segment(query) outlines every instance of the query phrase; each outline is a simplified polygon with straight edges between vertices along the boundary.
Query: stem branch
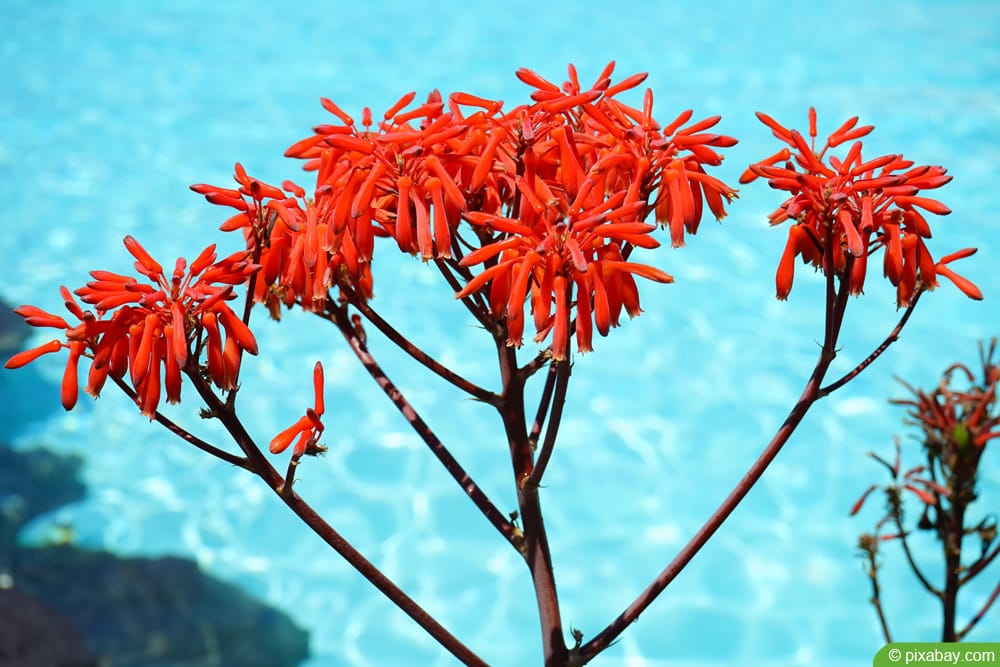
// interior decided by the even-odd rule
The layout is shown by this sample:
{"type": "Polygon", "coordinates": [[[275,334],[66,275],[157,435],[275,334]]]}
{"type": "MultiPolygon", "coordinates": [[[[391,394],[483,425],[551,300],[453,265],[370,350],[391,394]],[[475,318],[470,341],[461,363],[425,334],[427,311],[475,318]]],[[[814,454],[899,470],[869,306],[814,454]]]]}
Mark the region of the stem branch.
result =
{"type": "Polygon", "coordinates": [[[520,551],[520,539],[516,527],[503,515],[461,465],[452,455],[395,385],[391,381],[369,352],[366,345],[361,339],[347,315],[346,309],[328,304],[326,314],[342,333],[349,345],[364,367],[435,456],[483,514],[505,539],[520,551]]]}

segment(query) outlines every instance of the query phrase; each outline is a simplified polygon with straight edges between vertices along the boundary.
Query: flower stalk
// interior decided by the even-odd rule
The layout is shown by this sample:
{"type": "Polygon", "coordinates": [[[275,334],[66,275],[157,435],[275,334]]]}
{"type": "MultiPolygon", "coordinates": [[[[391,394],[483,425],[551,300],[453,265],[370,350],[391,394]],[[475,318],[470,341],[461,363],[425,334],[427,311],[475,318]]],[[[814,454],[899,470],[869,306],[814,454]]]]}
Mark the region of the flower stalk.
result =
{"type": "MultiPolygon", "coordinates": [[[[644,72],[615,81],[613,61],[588,86],[571,65],[561,86],[529,69],[517,70],[531,101],[512,107],[465,92],[404,95],[380,115],[365,107],[358,121],[330,99],[320,99],[329,117],[285,151],[316,179],[310,190],[290,180],[268,185],[234,165],[235,188],[196,183],[190,189],[231,212],[219,228],[236,236],[239,250],[220,260],[213,244],[167,271],[134,237],[124,237],[137,276],[95,270],[85,287],[59,290],[69,319],[29,305],[16,309],[29,325],[59,330],[60,337],[14,355],[5,366],[16,369],[49,354],[68,352],[59,398],[68,411],[78,402],[81,364],[89,364],[83,390],[97,397],[109,378],[150,418],[199,450],[255,474],[307,526],[455,657],[469,666],[486,664],[336,532],[295,489],[295,475],[327,448],[323,365],[313,367],[313,405],[260,449],[238,413],[241,371],[260,350],[251,323],[261,307],[276,321],[290,308],[307,312],[334,326],[368,374],[491,525],[523,558],[532,581],[546,667],[582,666],[610,646],[689,564],[755,485],[817,401],[847,385],[896,343],[921,297],[945,277],[969,298],[982,299],[980,289],[951,266],[976,252],[969,247],[933,259],[929,216],[947,216],[949,208],[924,194],[951,181],[943,166],[916,166],[898,154],[863,159],[860,139],[873,130],[852,117],[819,145],[816,112],[809,109],[807,136],[759,112],[758,117],[785,147],[746,169],[740,183],[763,179],[789,196],[768,218],[788,231],[775,276],[777,298],[789,299],[798,261],[825,275],[823,342],[814,369],[782,425],[715,512],[628,607],[589,640],[573,629],[574,646],[567,646],[541,497],[569,397],[572,367],[628,319],[641,315],[640,288],[674,283],[674,277],[648,257],[665,241],[679,249],[696,233],[704,216],[722,221],[738,192],[710,173],[738,140],[716,132],[718,115],[698,120],[686,109],[664,124],[655,118],[653,92],[646,88],[637,107],[621,99],[646,81],[644,72]],[[389,248],[436,267],[448,298],[458,299],[496,346],[497,388],[479,385],[418,347],[374,308],[376,254],[389,248]],[[431,375],[495,410],[504,435],[483,440],[510,463],[518,509],[505,517],[375,360],[365,327],[421,364],[431,375]],[[884,275],[894,287],[902,317],[880,345],[846,375],[826,384],[851,298],[860,296],[879,252],[884,275]],[[239,455],[202,440],[158,410],[162,398],[177,404],[184,383],[193,386],[203,406],[202,416],[223,423],[239,455]],[[545,368],[538,405],[529,413],[524,392],[545,368]],[[289,456],[283,476],[268,456],[289,456]],[[531,342],[538,347],[525,364],[518,355],[531,342]]],[[[934,508],[932,524],[945,545],[946,583],[941,591],[929,584],[910,554],[901,514],[889,516],[909,561],[928,590],[942,599],[946,627],[954,627],[957,590],[997,558],[995,522],[975,526],[983,542],[982,556],[963,566],[961,530],[974,492],[975,464],[992,431],[997,368],[984,362],[987,384],[977,408],[954,396],[942,406],[918,394],[913,415],[925,429],[953,426],[946,418],[962,413],[962,428],[938,439],[928,478],[893,472],[895,495],[906,489],[934,508]]],[[[877,575],[877,539],[869,539],[867,555],[876,611],[889,638],[877,575]]],[[[998,597],[999,587],[965,627],[944,637],[963,638],[998,597]]]]}

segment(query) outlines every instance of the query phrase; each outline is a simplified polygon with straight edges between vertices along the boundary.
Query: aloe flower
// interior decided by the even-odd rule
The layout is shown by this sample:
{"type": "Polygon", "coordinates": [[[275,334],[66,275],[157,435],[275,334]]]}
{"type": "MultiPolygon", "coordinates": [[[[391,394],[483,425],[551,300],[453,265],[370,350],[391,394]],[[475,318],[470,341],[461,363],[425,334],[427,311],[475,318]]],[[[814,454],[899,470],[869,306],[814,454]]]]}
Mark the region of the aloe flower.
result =
{"type": "Polygon", "coordinates": [[[917,166],[896,153],[865,160],[860,139],[870,133],[874,126],[857,126],[857,116],[846,121],[817,148],[816,109],[809,108],[809,139],[796,130],[787,128],[759,111],[757,116],[780,141],[789,145],[763,161],[751,164],[739,181],[743,184],[764,177],[772,188],[788,192],[791,196],[768,217],[772,225],[790,222],[788,238],[776,275],[777,298],[784,299],[790,294],[794,277],[796,257],[827,274],[832,272],[848,281],[850,292],[856,296],[863,291],[870,257],[883,248],[883,274],[897,290],[898,307],[908,306],[918,288],[934,289],[939,274],[949,279],[968,297],[982,299],[981,291],[970,281],[954,272],[948,264],[977,252],[974,248],[963,249],[934,260],[926,244],[932,232],[925,214],[948,215],[951,210],[939,201],[925,196],[921,192],[943,186],[952,179],[941,166],[917,166]],[[852,142],[843,158],[834,156],[830,150],[852,142]]]}
{"type": "Polygon", "coordinates": [[[85,391],[97,397],[110,374],[121,379],[127,377],[136,394],[136,401],[144,415],[153,418],[165,388],[167,401],[174,403],[180,401],[181,373],[188,367],[195,341],[203,340],[209,374],[215,384],[226,391],[235,388],[242,353],[257,354],[257,342],[249,329],[225,302],[236,297],[232,286],[244,283],[259,267],[249,262],[244,251],[217,261],[214,244],[204,249],[189,267],[183,258],[177,260],[169,279],[161,266],[132,236],[126,236],[123,244],[136,261],[135,268],[147,281],[107,271],[91,271],[92,281],[75,292],[83,303],[93,306],[95,312],[84,310],[65,286],[61,290],[66,308],[80,323],[72,326],[63,318],[29,305],[15,309],[29,325],[64,329],[64,340],[57,339],[15,355],[5,364],[9,369],[23,366],[43,355],[68,348],[69,356],[61,388],[63,406],[68,410],[75,406],[78,394],[77,364],[83,356],[92,359],[85,391]]]}

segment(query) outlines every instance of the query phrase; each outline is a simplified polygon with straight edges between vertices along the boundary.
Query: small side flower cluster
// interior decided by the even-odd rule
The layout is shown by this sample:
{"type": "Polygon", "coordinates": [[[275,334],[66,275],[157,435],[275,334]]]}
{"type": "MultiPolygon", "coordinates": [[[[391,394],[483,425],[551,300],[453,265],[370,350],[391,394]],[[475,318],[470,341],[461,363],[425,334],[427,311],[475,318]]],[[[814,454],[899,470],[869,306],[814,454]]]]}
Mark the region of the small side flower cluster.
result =
{"type": "Polygon", "coordinates": [[[318,443],[325,428],[321,419],[325,411],[324,392],[324,377],[322,364],[317,361],[314,367],[313,375],[314,395],[314,404],[312,408],[307,408],[306,413],[293,424],[274,437],[270,443],[269,448],[272,453],[277,454],[284,451],[295,441],[292,457],[298,460],[303,454],[316,455],[323,452],[327,449],[318,443]]]}
{"type": "Polygon", "coordinates": [[[685,233],[696,232],[705,206],[720,220],[736,192],[705,170],[722,162],[717,149],[735,145],[734,138],[708,132],[719,120],[718,116],[689,124],[693,112],[687,110],[665,127],[652,117],[652,94],[647,90],[641,109],[623,104],[615,96],[640,85],[647,76],[639,73],[612,84],[613,63],[584,91],[571,65],[570,78],[561,88],[524,68],[516,76],[534,88],[531,103],[504,112],[503,103],[457,91],[445,99],[436,90],[411,110],[415,93],[406,94],[376,120],[369,108],[363,110],[360,124],[331,100],[321,100],[334,121],[314,127],[314,134],[293,144],[285,155],[305,160],[305,168],[317,172],[313,196],[288,180],[279,189],[251,178],[237,165],[238,190],[200,184],[191,187],[212,202],[239,210],[222,229],[244,229],[250,252],[263,267],[255,295],[277,318],[281,305],[320,309],[330,287],[347,284],[365,299],[373,295],[371,272],[375,237],[389,237],[401,250],[426,260],[458,262],[460,267],[485,266],[458,294],[459,298],[482,291],[497,319],[506,318],[509,344],[521,345],[526,303],[530,303],[538,342],[552,334],[553,357],[565,359],[570,321],[575,317],[578,349],[590,350],[593,326],[603,335],[618,322],[622,309],[632,317],[640,312],[635,275],[663,283],[673,279],[660,269],[627,261],[634,247],[653,248],[660,244],[649,235],[657,226],[643,222],[651,214],[668,229],[672,245],[683,245],[685,233]],[[462,224],[470,224],[472,234],[461,235],[462,224]]]}
{"type": "Polygon", "coordinates": [[[92,359],[84,391],[96,397],[110,375],[129,381],[136,394],[136,402],[144,415],[153,418],[165,388],[168,403],[180,401],[181,375],[193,357],[191,345],[206,349],[208,372],[214,383],[225,391],[235,387],[243,352],[257,354],[257,341],[241,319],[225,303],[235,297],[233,286],[244,283],[259,267],[248,261],[246,252],[238,252],[217,262],[214,244],[204,249],[189,267],[184,259],[178,259],[169,279],[160,264],[132,237],[127,235],[123,243],[135,260],[135,269],[150,282],[106,271],[91,271],[92,281],[74,293],[83,303],[93,306],[94,311],[84,310],[66,287],[60,288],[66,308],[79,323],[71,324],[62,317],[28,305],[15,309],[29,325],[62,329],[65,336],[15,355],[4,364],[8,368],[19,368],[46,354],[68,348],[69,355],[60,391],[64,408],[70,410],[76,403],[79,391],[78,367],[81,356],[92,359]]]}
{"type": "MultiPolygon", "coordinates": [[[[888,514],[878,523],[878,530],[887,522],[902,516],[899,496],[900,490],[906,490],[918,497],[925,505],[923,528],[937,525],[927,519],[928,511],[945,512],[944,502],[963,508],[976,498],[977,473],[980,460],[989,441],[1000,436],[1000,413],[997,409],[997,386],[1000,381],[1000,367],[993,360],[997,344],[995,339],[988,348],[981,348],[982,378],[978,381],[973,371],[963,364],[955,364],[946,369],[938,386],[929,392],[904,384],[913,396],[905,399],[893,399],[892,403],[908,407],[909,423],[921,429],[921,440],[927,462],[901,474],[900,445],[896,441],[896,456],[892,465],[874,453],[870,455],[889,470],[894,482],[885,488],[890,497],[888,514]],[[969,384],[966,389],[955,389],[953,385],[956,374],[969,384]]],[[[852,516],[859,511],[867,498],[880,485],[871,485],[851,509],[852,516]]],[[[887,539],[902,537],[900,532],[881,537],[887,539]]]]}
{"type": "Polygon", "coordinates": [[[759,177],[767,179],[772,188],[789,192],[791,196],[768,217],[772,225],[792,221],[776,279],[778,299],[786,299],[792,287],[796,256],[827,274],[833,273],[848,281],[850,292],[856,296],[863,291],[869,259],[878,249],[884,249],[883,272],[897,291],[897,306],[908,306],[918,288],[935,288],[938,274],[946,277],[970,298],[981,299],[982,293],[972,282],[954,272],[948,264],[977,252],[974,248],[962,249],[935,261],[925,243],[931,236],[930,226],[922,211],[942,216],[951,212],[942,202],[921,195],[921,191],[941,187],[951,180],[942,166],[919,166],[897,154],[864,160],[860,138],[872,132],[873,126],[857,126],[858,118],[854,116],[833,132],[817,152],[816,111],[809,109],[809,140],[796,130],[787,128],[759,111],[756,116],[788,147],[749,167],[739,181],[746,184],[759,177]],[[843,159],[827,154],[829,150],[853,141],[843,159]]]}
{"type": "Polygon", "coordinates": [[[334,220],[345,200],[341,192],[327,184],[319,185],[310,199],[302,187],[286,179],[279,188],[249,176],[241,164],[236,163],[234,178],[240,187],[233,189],[204,184],[191,185],[191,189],[205,196],[209,202],[234,208],[239,211],[220,226],[223,231],[243,231],[247,245],[247,251],[261,267],[254,286],[254,299],[267,305],[272,317],[279,319],[282,306],[289,307],[297,304],[307,311],[322,310],[329,287],[342,282],[349,284],[367,298],[372,294],[371,262],[374,228],[350,216],[334,220]]]}
{"type": "Polygon", "coordinates": [[[898,529],[888,533],[881,532],[885,526],[894,522],[897,516],[902,516],[902,492],[907,491],[923,503],[925,517],[930,509],[940,507],[940,499],[949,498],[950,490],[928,476],[928,468],[924,465],[915,466],[905,471],[901,467],[901,448],[898,438],[895,443],[895,457],[892,464],[877,454],[869,453],[870,457],[882,464],[889,472],[892,482],[887,485],[871,484],[851,508],[850,516],[854,516],[860,511],[871,494],[880,489],[887,494],[887,513],[876,523],[874,535],[866,536],[869,542],[875,539],[882,541],[897,539],[904,535],[898,529]]]}
{"type": "Polygon", "coordinates": [[[941,607],[943,640],[953,642],[961,641],[985,616],[1000,592],[995,583],[987,582],[985,592],[967,597],[985,599],[977,611],[967,615],[956,613],[960,591],[987,570],[1000,555],[998,519],[990,507],[982,507],[977,521],[973,507],[982,489],[981,462],[991,440],[1000,436],[1000,412],[997,400],[997,386],[1000,381],[1000,365],[996,364],[997,338],[980,347],[981,374],[960,363],[947,367],[935,389],[927,392],[903,383],[912,396],[890,402],[907,407],[907,423],[919,429],[921,464],[902,472],[900,443],[897,438],[895,460],[891,463],[874,454],[870,455],[889,471],[891,482],[869,487],[850,511],[856,515],[873,492],[880,489],[886,497],[885,510],[872,531],[859,535],[858,546],[873,591],[870,601],[877,614],[887,643],[893,641],[880,591],[881,550],[884,543],[900,544],[906,563],[924,589],[941,607]],[[921,533],[932,535],[941,555],[937,563],[915,558],[913,540],[921,533]],[[910,520],[903,503],[906,492],[918,498],[922,506],[918,520],[910,520]],[[925,563],[944,573],[944,577],[927,576],[925,563]]]}

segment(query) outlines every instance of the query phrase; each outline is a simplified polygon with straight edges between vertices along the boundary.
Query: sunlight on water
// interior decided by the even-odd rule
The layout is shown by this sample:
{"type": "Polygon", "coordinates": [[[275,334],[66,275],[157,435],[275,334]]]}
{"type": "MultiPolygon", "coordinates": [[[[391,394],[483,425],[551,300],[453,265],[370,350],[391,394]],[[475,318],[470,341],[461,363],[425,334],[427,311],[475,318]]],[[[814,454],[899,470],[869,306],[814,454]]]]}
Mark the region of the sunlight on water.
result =
{"type": "MultiPolygon", "coordinates": [[[[988,297],[974,304],[947,283],[922,301],[902,340],[874,369],[819,406],[733,519],[656,604],[593,664],[633,667],[767,664],[775,666],[864,665],[882,644],[854,543],[874,515],[853,521],[846,516],[853,500],[882,473],[863,453],[890,450],[903,416],[885,400],[902,394],[892,374],[926,385],[952,360],[975,361],[975,341],[1000,333],[994,194],[1000,148],[1000,9],[992,2],[688,3],[591,4],[567,3],[355,3],[173,2],[168,9],[107,2],[41,3],[14,0],[1,7],[0,188],[5,217],[0,293],[7,302],[57,307],[59,284],[82,285],[89,269],[128,270],[121,237],[132,232],[165,263],[214,241],[234,249],[215,229],[226,215],[186,190],[191,183],[228,184],[234,161],[266,181],[309,180],[281,153],[323,119],[322,95],[357,113],[367,104],[380,111],[408,90],[462,90],[516,104],[527,98],[513,71],[524,65],[560,82],[570,60],[587,79],[615,58],[619,76],[647,70],[661,119],[691,106],[700,117],[721,113],[720,131],[741,138],[720,171],[733,184],[747,163],[778,148],[752,111],[764,110],[791,126],[801,126],[812,104],[827,131],[855,113],[874,126],[872,153],[902,151],[919,163],[944,164],[956,178],[940,195],[954,211],[935,231],[934,254],[974,244],[982,250],[962,267],[988,297]]],[[[641,285],[644,311],[576,361],[564,429],[542,492],[566,621],[590,636],[621,611],[700,525],[778,427],[810,372],[822,333],[816,280],[803,271],[787,304],[774,301],[773,272],[785,237],[765,223],[781,195],[750,186],[722,225],[707,220],[684,250],[663,249],[657,264],[677,276],[677,285],[641,285]]],[[[310,630],[314,656],[306,665],[447,665],[451,659],[300,525],[252,478],[207,457],[142,419],[128,401],[108,390],[97,404],[85,399],[75,413],[6,412],[4,437],[19,445],[40,444],[86,456],[87,501],[60,510],[56,519],[73,524],[78,542],[131,554],[180,554],[278,606],[310,630]]],[[[332,331],[302,316],[276,326],[260,321],[261,357],[247,364],[240,400],[250,433],[266,442],[310,401],[310,369],[319,356],[327,367],[329,454],[301,468],[299,491],[365,554],[493,665],[538,664],[536,613],[525,569],[430,456],[332,331]]],[[[496,383],[488,342],[461,314],[448,291],[414,260],[381,256],[376,275],[376,306],[432,354],[484,383],[496,383]]],[[[506,447],[490,412],[431,380],[412,363],[375,341],[373,348],[401,389],[502,509],[514,509],[506,447]]],[[[895,322],[892,293],[876,285],[850,308],[840,372],[862,360],[895,322]]],[[[901,576],[890,604],[899,627],[923,628],[922,595],[901,576]]],[[[58,406],[59,361],[47,359],[27,375],[2,377],[4,390],[36,372],[38,404],[58,406]]],[[[192,401],[170,412],[214,442],[226,442],[217,426],[196,421],[192,401]]],[[[1000,614],[993,614],[974,639],[1000,637],[1000,614]]],[[[1000,484],[1000,465],[992,463],[983,487],[1000,484]]]]}

